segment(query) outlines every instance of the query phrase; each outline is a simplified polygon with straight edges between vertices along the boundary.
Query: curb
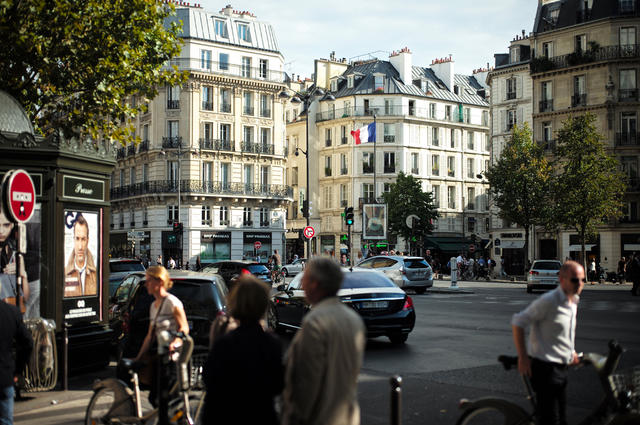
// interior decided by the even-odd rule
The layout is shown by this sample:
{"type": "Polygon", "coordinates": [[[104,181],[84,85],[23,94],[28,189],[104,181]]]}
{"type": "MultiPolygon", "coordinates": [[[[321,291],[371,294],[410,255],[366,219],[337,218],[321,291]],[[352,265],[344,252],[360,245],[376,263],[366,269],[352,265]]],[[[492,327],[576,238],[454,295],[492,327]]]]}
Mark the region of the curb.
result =
{"type": "Polygon", "coordinates": [[[449,287],[450,288],[436,287],[431,287],[425,292],[428,293],[437,293],[458,294],[472,294],[476,293],[473,290],[469,289],[464,289],[459,287],[456,289],[449,287]]]}

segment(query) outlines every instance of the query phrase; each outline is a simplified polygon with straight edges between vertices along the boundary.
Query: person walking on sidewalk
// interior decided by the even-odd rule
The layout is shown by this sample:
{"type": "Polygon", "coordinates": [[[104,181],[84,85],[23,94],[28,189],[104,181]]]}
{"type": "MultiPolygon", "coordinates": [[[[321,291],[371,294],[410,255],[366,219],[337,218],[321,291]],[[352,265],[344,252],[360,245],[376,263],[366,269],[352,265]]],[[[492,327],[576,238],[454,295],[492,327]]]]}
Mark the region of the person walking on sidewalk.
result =
{"type": "Polygon", "coordinates": [[[629,276],[633,284],[631,291],[631,294],[634,296],[640,295],[639,293],[640,289],[640,253],[634,252],[633,256],[628,267],[629,272],[629,276]]]}
{"type": "Polygon", "coordinates": [[[295,336],[289,348],[283,398],[284,404],[282,425],[360,425],[360,412],[357,400],[357,378],[361,367],[366,339],[366,331],[363,321],[355,311],[345,306],[336,295],[342,284],[343,274],[338,264],[329,258],[313,258],[307,265],[302,280],[302,287],[309,302],[313,307],[303,320],[302,327],[295,336]]]}
{"type": "Polygon", "coordinates": [[[13,420],[14,386],[18,375],[21,374],[24,368],[27,363],[33,347],[33,341],[31,335],[26,328],[24,324],[19,310],[15,307],[4,302],[0,302],[0,353],[0,425],[13,425],[13,420]],[[14,344],[15,342],[16,352],[15,361],[13,356],[14,344]]]}
{"type": "Polygon", "coordinates": [[[583,266],[574,261],[566,261],[559,271],[560,286],[554,290],[546,293],[534,301],[524,310],[514,315],[511,322],[514,342],[518,355],[518,369],[520,373],[531,377],[531,383],[535,392],[540,424],[551,425],[559,424],[566,425],[566,401],[567,369],[568,365],[577,364],[579,360],[575,348],[575,335],[577,308],[580,294],[586,281],[583,266]],[[530,327],[528,352],[525,342],[525,331],[530,327]]]}

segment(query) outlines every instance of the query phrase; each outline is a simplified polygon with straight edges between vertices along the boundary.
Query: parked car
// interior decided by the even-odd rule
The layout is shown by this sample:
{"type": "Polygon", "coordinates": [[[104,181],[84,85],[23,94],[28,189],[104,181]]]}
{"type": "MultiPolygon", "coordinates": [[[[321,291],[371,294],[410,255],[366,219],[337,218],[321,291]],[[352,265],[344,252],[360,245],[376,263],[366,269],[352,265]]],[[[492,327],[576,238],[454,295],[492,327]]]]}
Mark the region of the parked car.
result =
{"type": "MultiPolygon", "coordinates": [[[[342,287],[337,294],[341,301],[359,313],[366,325],[368,337],[387,336],[393,344],[403,344],[414,327],[416,317],[412,300],[403,290],[399,288],[387,277],[383,274],[368,270],[355,270],[343,269],[344,277],[342,287]]],[[[296,330],[300,328],[303,317],[311,308],[305,297],[301,284],[303,274],[299,273],[288,285],[279,285],[276,293],[272,296],[271,303],[267,316],[268,326],[277,331],[290,330],[296,330]]]]}
{"type": "Polygon", "coordinates": [[[527,293],[531,293],[535,289],[553,289],[559,285],[559,271],[562,265],[561,261],[555,260],[535,260],[532,265],[527,276],[527,293]]]}
{"type": "MultiPolygon", "coordinates": [[[[173,284],[169,292],[179,298],[183,303],[191,335],[198,349],[207,350],[209,343],[209,335],[210,325],[220,312],[226,312],[226,300],[228,289],[221,276],[215,274],[176,270],[171,270],[169,274],[173,284]]],[[[137,354],[148,331],[149,323],[149,308],[155,297],[148,294],[142,278],[133,290],[129,301],[121,311],[122,320],[120,338],[122,357],[133,357],[137,354]]]]}
{"type": "Polygon", "coordinates": [[[433,286],[433,271],[429,264],[422,257],[396,256],[375,256],[366,259],[356,265],[356,269],[372,269],[382,272],[394,282],[400,288],[405,289],[412,289],[418,294],[422,294],[429,288],[433,286]]]}
{"type": "Polygon", "coordinates": [[[116,290],[126,276],[133,272],[143,272],[146,270],[141,260],[133,258],[110,258],[109,263],[110,274],[109,281],[109,295],[113,296],[116,290]]]}
{"type": "Polygon", "coordinates": [[[263,264],[248,260],[226,260],[211,264],[202,268],[202,271],[206,273],[215,273],[223,277],[225,282],[230,289],[233,285],[232,280],[243,274],[252,274],[271,285],[272,283],[269,269],[263,264]]]}
{"type": "Polygon", "coordinates": [[[302,259],[297,259],[289,263],[282,266],[282,271],[285,276],[294,276],[301,273],[306,263],[307,259],[301,258],[302,259]]]}

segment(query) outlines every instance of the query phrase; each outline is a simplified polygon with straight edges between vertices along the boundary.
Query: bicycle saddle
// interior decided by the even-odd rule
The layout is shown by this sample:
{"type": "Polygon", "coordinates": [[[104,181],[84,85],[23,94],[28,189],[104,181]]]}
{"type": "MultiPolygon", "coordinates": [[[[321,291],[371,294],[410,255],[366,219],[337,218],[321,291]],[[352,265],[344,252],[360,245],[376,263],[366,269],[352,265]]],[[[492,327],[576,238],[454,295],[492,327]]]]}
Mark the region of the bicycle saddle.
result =
{"type": "Polygon", "coordinates": [[[136,372],[142,369],[146,365],[142,362],[136,361],[134,359],[122,358],[120,361],[120,365],[125,369],[130,371],[134,371],[136,372]]]}
{"type": "Polygon", "coordinates": [[[518,358],[519,357],[515,356],[499,355],[498,360],[503,366],[505,370],[509,370],[513,367],[517,366],[518,362],[518,358]]]}

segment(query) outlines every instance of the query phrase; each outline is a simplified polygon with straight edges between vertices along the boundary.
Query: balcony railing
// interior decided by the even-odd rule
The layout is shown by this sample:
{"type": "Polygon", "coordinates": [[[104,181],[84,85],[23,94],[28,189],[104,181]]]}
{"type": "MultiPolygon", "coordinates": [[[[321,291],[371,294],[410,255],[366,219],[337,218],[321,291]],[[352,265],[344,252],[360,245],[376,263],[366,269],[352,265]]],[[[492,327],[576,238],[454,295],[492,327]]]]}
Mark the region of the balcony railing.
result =
{"type": "Polygon", "coordinates": [[[205,150],[227,151],[234,152],[234,144],[231,140],[209,139],[203,139],[202,137],[199,141],[200,149],[205,150]]]}
{"type": "Polygon", "coordinates": [[[340,207],[347,207],[347,202],[349,201],[345,200],[341,200],[340,203],[340,207]]]}
{"type": "Polygon", "coordinates": [[[127,146],[127,155],[130,156],[135,155],[136,151],[135,145],[133,144],[131,144],[127,146]]]}
{"type": "Polygon", "coordinates": [[[182,137],[180,136],[173,136],[171,137],[163,137],[162,140],[162,147],[165,148],[177,148],[182,146],[182,137]]]}
{"type": "Polygon", "coordinates": [[[126,151],[124,147],[120,148],[118,148],[116,157],[118,158],[116,159],[122,159],[126,157],[126,151]]]}
{"type": "Polygon", "coordinates": [[[638,99],[638,90],[636,89],[620,89],[618,98],[620,102],[629,101],[637,101],[638,99]]]}
{"type": "Polygon", "coordinates": [[[186,70],[212,74],[225,75],[231,77],[239,77],[281,83],[285,81],[285,73],[281,71],[267,70],[256,67],[250,67],[237,64],[231,64],[227,62],[207,61],[201,61],[201,58],[177,58],[171,60],[165,64],[165,68],[177,66],[179,70],[186,70]]]}
{"type": "Polygon", "coordinates": [[[395,173],[395,166],[393,165],[385,165],[383,168],[384,173],[395,173]]]}
{"type": "Polygon", "coordinates": [[[516,99],[516,92],[514,91],[510,91],[512,92],[507,92],[506,97],[507,100],[511,100],[516,99]]]}
{"type": "Polygon", "coordinates": [[[366,174],[373,173],[374,168],[373,165],[365,164],[363,164],[363,168],[362,170],[363,174],[366,174]]]}
{"type": "MultiPolygon", "coordinates": [[[[241,183],[231,183],[195,180],[180,180],[180,190],[182,194],[187,194],[192,193],[196,194],[229,195],[236,196],[241,195],[261,197],[282,198],[292,198],[293,194],[292,187],[284,185],[241,183]]],[[[177,193],[178,183],[176,180],[156,180],[119,187],[111,188],[111,199],[121,199],[149,194],[170,193],[177,193]]]]}
{"type": "Polygon", "coordinates": [[[435,176],[439,176],[439,168],[432,168],[432,175],[435,176]]]}
{"type": "Polygon", "coordinates": [[[341,137],[341,144],[347,144],[348,142],[348,138],[346,137],[341,137]]]}
{"type": "Polygon", "coordinates": [[[549,140],[545,141],[541,141],[540,144],[542,146],[545,151],[552,152],[556,150],[557,145],[557,141],[555,140],[549,140]]]}
{"type": "Polygon", "coordinates": [[[167,100],[167,109],[180,109],[180,101],[178,100],[167,100]]]}
{"type": "Polygon", "coordinates": [[[269,227],[270,225],[271,224],[267,221],[261,221],[260,223],[260,227],[269,227]]]}
{"type": "Polygon", "coordinates": [[[539,112],[548,112],[553,111],[553,101],[552,99],[549,99],[545,100],[541,100],[539,103],[539,112]]]}
{"type": "Polygon", "coordinates": [[[633,44],[631,45],[615,45],[592,48],[583,51],[579,51],[559,56],[549,58],[543,56],[532,59],[530,67],[532,74],[589,63],[615,60],[625,58],[636,58],[640,57],[640,44],[633,44]]]}
{"type": "Polygon", "coordinates": [[[325,142],[325,147],[330,147],[332,144],[332,139],[326,139],[325,142]]]}
{"type": "MultiPolygon", "coordinates": [[[[420,118],[436,121],[445,122],[464,122],[464,116],[459,116],[456,109],[450,116],[431,118],[429,115],[429,108],[422,108],[410,107],[403,105],[390,105],[386,107],[377,108],[376,112],[377,116],[397,117],[414,116],[420,118]]],[[[374,112],[374,108],[354,107],[329,110],[315,113],[317,122],[343,118],[372,116],[374,112]]]]}
{"type": "Polygon", "coordinates": [[[638,137],[638,133],[622,132],[616,134],[616,146],[636,146],[640,145],[640,137],[638,137]]]}
{"type": "Polygon", "coordinates": [[[325,177],[330,177],[332,174],[332,169],[329,167],[325,167],[325,177]]]}
{"type": "Polygon", "coordinates": [[[384,135],[384,142],[387,143],[394,143],[395,141],[395,135],[384,135]]]}
{"type": "Polygon", "coordinates": [[[202,101],[202,110],[213,111],[213,102],[209,101],[202,101]]]}
{"type": "Polygon", "coordinates": [[[341,168],[341,175],[347,175],[348,173],[348,169],[346,168],[341,168]]]}
{"type": "Polygon", "coordinates": [[[586,101],[586,93],[581,93],[583,94],[576,94],[572,95],[572,107],[586,106],[587,102],[586,101]]]}
{"type": "Polygon", "coordinates": [[[253,221],[249,220],[244,220],[243,223],[243,227],[253,227],[253,221]]]}
{"type": "Polygon", "coordinates": [[[412,168],[411,171],[412,174],[418,175],[419,173],[419,169],[417,168],[412,168]]]}
{"type": "Polygon", "coordinates": [[[260,111],[260,117],[266,118],[270,118],[271,116],[271,109],[265,108],[261,108],[260,111]]]}
{"type": "Polygon", "coordinates": [[[377,203],[373,197],[374,196],[366,196],[368,197],[363,197],[359,198],[359,209],[362,209],[363,205],[366,204],[373,204],[377,203]]]}
{"type": "Polygon", "coordinates": [[[222,103],[220,106],[220,112],[225,113],[231,113],[231,104],[229,103],[222,103]]]}
{"type": "Polygon", "coordinates": [[[241,152],[260,154],[274,155],[274,144],[267,144],[248,142],[242,142],[241,145],[241,152]]]}
{"type": "Polygon", "coordinates": [[[149,149],[149,140],[145,140],[140,143],[138,152],[140,153],[143,152],[147,152],[149,149]]]}
{"type": "Polygon", "coordinates": [[[254,107],[252,106],[244,106],[243,109],[243,114],[246,115],[253,116],[254,114],[254,107]]]}

